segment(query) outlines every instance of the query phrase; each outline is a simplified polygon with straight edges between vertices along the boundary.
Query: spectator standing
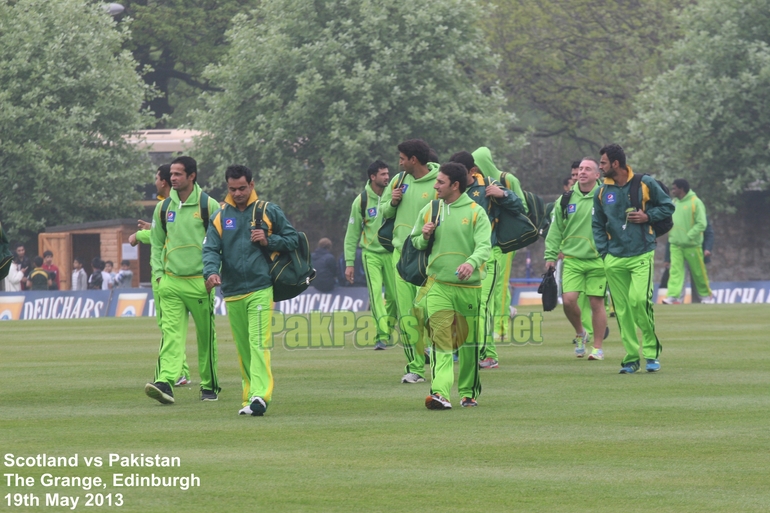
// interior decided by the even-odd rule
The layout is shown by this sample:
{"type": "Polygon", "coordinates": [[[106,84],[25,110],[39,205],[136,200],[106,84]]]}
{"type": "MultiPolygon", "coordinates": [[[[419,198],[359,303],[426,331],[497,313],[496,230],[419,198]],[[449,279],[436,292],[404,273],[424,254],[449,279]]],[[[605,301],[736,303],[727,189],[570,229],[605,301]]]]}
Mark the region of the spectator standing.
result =
{"type": "Polygon", "coordinates": [[[320,239],[316,250],[312,253],[311,258],[313,266],[316,270],[316,276],[312,283],[315,288],[322,292],[330,292],[336,287],[336,260],[334,256],[331,252],[332,246],[331,240],[327,238],[320,239]]]}
{"type": "Polygon", "coordinates": [[[52,282],[49,290],[60,290],[60,281],[59,268],[53,264],[53,255],[52,251],[48,250],[43,253],[43,264],[42,268],[47,271],[52,282]]]}
{"type": "Polygon", "coordinates": [[[14,249],[16,255],[13,262],[16,263],[23,274],[23,277],[21,283],[21,290],[26,290],[26,278],[28,277],[31,270],[31,263],[30,258],[26,256],[26,251],[24,245],[19,242],[14,249]]]}
{"type": "Polygon", "coordinates": [[[27,290],[39,291],[44,290],[48,290],[52,283],[52,282],[47,271],[43,269],[43,258],[37,255],[33,260],[34,268],[27,279],[27,290]]]}
{"type": "Polygon", "coordinates": [[[71,290],[76,291],[86,290],[88,287],[88,278],[85,271],[82,266],[83,260],[81,257],[76,257],[73,261],[73,270],[71,278],[71,290]]]}
{"type": "Polygon", "coordinates": [[[132,284],[133,277],[133,273],[130,269],[130,264],[129,260],[121,260],[121,268],[119,272],[115,276],[113,284],[113,288],[131,288],[132,284]]]}
{"type": "Polygon", "coordinates": [[[103,274],[104,262],[98,257],[93,257],[91,265],[93,270],[88,280],[88,290],[103,290],[105,286],[104,281],[104,272],[103,274]]]}

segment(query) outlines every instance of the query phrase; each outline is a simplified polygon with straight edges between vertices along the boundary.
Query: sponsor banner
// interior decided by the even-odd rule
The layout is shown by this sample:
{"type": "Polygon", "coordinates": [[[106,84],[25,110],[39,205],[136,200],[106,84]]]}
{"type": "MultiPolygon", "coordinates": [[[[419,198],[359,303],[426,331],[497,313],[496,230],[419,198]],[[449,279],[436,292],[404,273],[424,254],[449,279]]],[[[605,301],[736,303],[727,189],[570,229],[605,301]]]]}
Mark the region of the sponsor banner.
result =
{"type": "Polygon", "coordinates": [[[329,293],[320,292],[311,286],[300,295],[292,299],[275,303],[275,309],[285,314],[292,314],[316,312],[322,312],[327,313],[337,311],[349,311],[356,312],[369,310],[369,296],[367,287],[338,287],[329,293]]]}
{"type": "MultiPolygon", "coordinates": [[[[721,304],[731,304],[770,303],[770,281],[754,281],[750,282],[711,282],[710,286],[716,303],[721,304]]],[[[666,297],[667,289],[660,289],[656,291],[657,296],[654,302],[659,303],[666,297]]],[[[686,287],[685,292],[684,303],[691,303],[691,287],[686,287]]]]}
{"type": "Polygon", "coordinates": [[[0,293],[0,321],[9,320],[64,319],[79,319],[103,317],[107,315],[111,291],[88,290],[90,291],[32,291],[0,293]]]}
{"type": "Polygon", "coordinates": [[[108,317],[131,317],[154,316],[155,313],[152,289],[117,289],[112,292],[112,298],[108,312],[108,317]]]}

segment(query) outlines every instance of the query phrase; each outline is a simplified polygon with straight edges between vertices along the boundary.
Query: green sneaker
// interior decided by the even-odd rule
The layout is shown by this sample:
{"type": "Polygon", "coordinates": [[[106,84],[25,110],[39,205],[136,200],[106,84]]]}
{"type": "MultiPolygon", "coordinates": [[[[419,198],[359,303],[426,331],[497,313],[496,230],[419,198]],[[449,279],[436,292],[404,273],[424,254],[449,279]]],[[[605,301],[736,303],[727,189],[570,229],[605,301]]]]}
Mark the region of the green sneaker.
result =
{"type": "Polygon", "coordinates": [[[573,342],[576,346],[575,349],[575,353],[576,357],[581,358],[585,356],[585,346],[588,340],[588,334],[589,333],[585,332],[581,335],[579,335],[574,338],[573,342]]]}
{"type": "Polygon", "coordinates": [[[604,359],[603,350],[594,348],[591,353],[588,357],[588,360],[602,360],[604,359]]]}

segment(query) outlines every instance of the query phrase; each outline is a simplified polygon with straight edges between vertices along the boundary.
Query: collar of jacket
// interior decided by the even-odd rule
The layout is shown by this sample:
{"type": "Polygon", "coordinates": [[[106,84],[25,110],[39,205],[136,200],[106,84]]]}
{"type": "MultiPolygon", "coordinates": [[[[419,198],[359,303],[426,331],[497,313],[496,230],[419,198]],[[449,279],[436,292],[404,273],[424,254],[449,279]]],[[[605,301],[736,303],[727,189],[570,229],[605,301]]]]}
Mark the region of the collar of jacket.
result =
{"type": "MultiPolygon", "coordinates": [[[[627,165],[628,175],[628,179],[627,183],[630,182],[634,175],[634,174],[631,167],[627,165]]],[[[604,178],[604,184],[609,185],[616,185],[615,180],[611,178],[604,178]]]]}
{"type": "MultiPolygon", "coordinates": [[[[255,189],[253,189],[251,193],[248,201],[247,206],[258,200],[258,196],[255,189]]],[[[224,201],[228,204],[236,208],[237,208],[237,206],[232,197],[229,193],[228,193],[224,201]]]]}

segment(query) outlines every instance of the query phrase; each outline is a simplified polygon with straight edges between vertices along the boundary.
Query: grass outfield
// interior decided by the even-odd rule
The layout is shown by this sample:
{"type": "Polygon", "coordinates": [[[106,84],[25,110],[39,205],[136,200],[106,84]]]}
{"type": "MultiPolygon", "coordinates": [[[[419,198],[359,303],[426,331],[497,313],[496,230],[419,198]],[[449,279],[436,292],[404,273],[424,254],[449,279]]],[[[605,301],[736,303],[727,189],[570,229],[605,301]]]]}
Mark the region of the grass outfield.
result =
{"type": "MultiPolygon", "coordinates": [[[[241,394],[236,355],[227,319],[218,318],[220,379],[224,389],[217,403],[199,402],[197,386],[176,389],[177,405],[164,407],[144,396],[143,385],[152,377],[159,335],[153,318],[7,322],[0,324],[0,437],[3,454],[79,456],[79,468],[3,468],[3,472],[35,477],[32,488],[9,487],[4,476],[0,511],[63,511],[69,508],[43,508],[46,493],[80,496],[79,511],[88,492],[80,488],[44,487],[37,480],[45,472],[60,476],[100,476],[110,484],[98,493],[122,493],[124,505],[108,509],[126,512],[348,511],[352,512],[509,511],[576,512],[656,511],[729,512],[770,510],[770,390],[767,305],[685,305],[656,308],[658,332],[664,347],[659,374],[617,375],[623,352],[614,321],[602,363],[575,359],[568,324],[560,310],[546,314],[543,344],[500,348],[501,368],[482,372],[483,393],[476,409],[461,409],[454,391],[452,411],[428,411],[423,404],[429,384],[400,385],[404,356],[400,348],[379,352],[354,348],[292,351],[280,347],[272,351],[276,390],[265,418],[237,417],[241,394]],[[166,476],[196,474],[202,482],[200,488],[112,488],[112,473],[154,473],[166,476]],[[107,467],[107,454],[180,456],[182,468],[168,469],[107,467]],[[40,508],[7,508],[6,493],[31,493],[41,498],[40,508]],[[105,458],[104,468],[86,467],[84,456],[105,458]]],[[[194,343],[188,343],[188,354],[197,384],[194,343]]]]}

